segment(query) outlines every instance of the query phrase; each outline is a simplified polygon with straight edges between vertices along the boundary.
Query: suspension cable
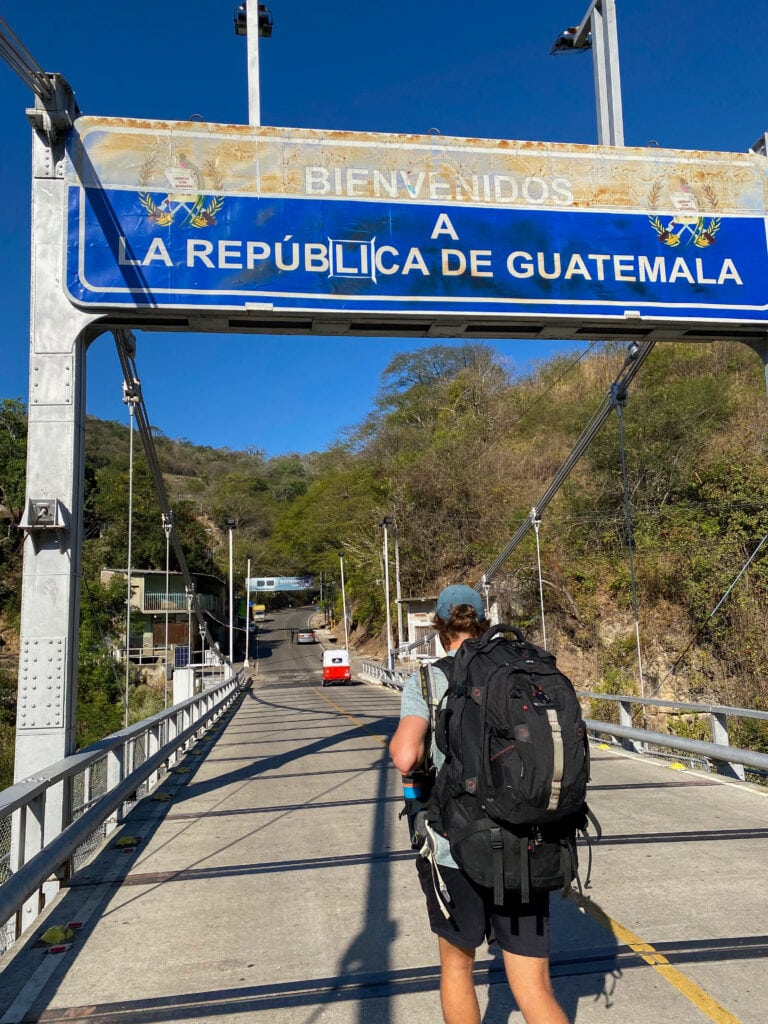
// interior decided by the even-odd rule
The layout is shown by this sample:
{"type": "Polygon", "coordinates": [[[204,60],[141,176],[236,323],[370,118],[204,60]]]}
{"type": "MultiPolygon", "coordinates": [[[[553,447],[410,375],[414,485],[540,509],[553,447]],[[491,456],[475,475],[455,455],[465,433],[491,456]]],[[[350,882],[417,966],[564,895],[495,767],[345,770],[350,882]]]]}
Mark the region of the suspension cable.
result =
{"type": "MultiPolygon", "coordinates": [[[[595,412],[570,453],[535,506],[537,521],[541,522],[541,515],[570,474],[610,414],[613,408],[612,389],[617,386],[628,387],[655,346],[655,341],[651,340],[638,344],[633,342],[629,347],[625,361],[607,396],[595,412]]],[[[487,599],[488,588],[491,581],[534,524],[529,514],[497,558],[475,586],[478,591],[483,588],[487,599]]],[[[400,650],[412,650],[430,640],[436,634],[432,632],[419,640],[403,646],[400,650]]]]}
{"type": "Polygon", "coordinates": [[[538,577],[542,635],[542,647],[546,650],[547,646],[546,635],[546,627],[544,611],[543,590],[539,536],[539,530],[541,522],[535,507],[531,509],[530,516],[535,532],[537,559],[538,577]]]}
{"type": "Polygon", "coordinates": [[[42,100],[50,99],[54,91],[50,77],[18,38],[4,19],[0,16],[0,55],[33,92],[42,100]]]}
{"type": "Polygon", "coordinates": [[[625,525],[628,548],[632,602],[635,630],[640,689],[640,696],[644,697],[645,693],[640,636],[639,625],[639,613],[634,558],[634,546],[626,464],[624,431],[623,424],[623,412],[627,399],[626,385],[622,384],[612,386],[611,395],[617,414],[624,509],[625,515],[625,525]]]}
{"type": "Polygon", "coordinates": [[[130,643],[131,608],[132,594],[132,547],[133,525],[133,491],[134,469],[134,425],[136,406],[140,397],[140,393],[137,388],[138,381],[134,377],[131,382],[123,381],[123,401],[128,405],[129,415],[129,484],[128,507],[127,546],[127,585],[126,618],[125,671],[124,707],[125,729],[129,726],[130,643]]]}
{"type": "MultiPolygon", "coordinates": [[[[571,452],[542,496],[535,504],[539,518],[572,471],[612,411],[613,403],[609,393],[596,411],[571,452]]],[[[655,341],[651,340],[640,344],[632,343],[622,368],[611,387],[623,384],[627,388],[655,346],[655,341]]],[[[490,582],[507,560],[512,552],[524,538],[533,525],[529,515],[521,525],[497,558],[483,576],[486,582],[490,582]]]]}
{"type": "MultiPolygon", "coordinates": [[[[165,484],[159,463],[144,400],[140,388],[135,362],[135,340],[131,332],[123,329],[117,329],[112,332],[115,341],[117,352],[127,387],[138,391],[138,398],[135,411],[137,424],[153,480],[162,515],[166,517],[166,521],[171,521],[170,538],[179,567],[186,585],[202,636],[208,639],[209,647],[221,655],[220,647],[213,639],[208,628],[208,623],[202,611],[184,553],[173,522],[165,484]]],[[[232,655],[230,651],[230,666],[232,655]]]]}

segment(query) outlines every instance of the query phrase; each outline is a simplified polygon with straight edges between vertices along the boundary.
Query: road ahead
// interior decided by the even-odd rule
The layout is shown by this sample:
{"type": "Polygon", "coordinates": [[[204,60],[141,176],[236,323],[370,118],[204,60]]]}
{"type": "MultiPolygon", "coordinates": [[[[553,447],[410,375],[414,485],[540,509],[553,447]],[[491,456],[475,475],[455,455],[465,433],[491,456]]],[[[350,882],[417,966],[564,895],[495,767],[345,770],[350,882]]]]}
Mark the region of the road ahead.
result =
{"type": "MultiPolygon", "coordinates": [[[[324,690],[320,685],[320,646],[290,644],[290,627],[307,625],[308,609],[282,612],[263,625],[252,688],[159,786],[166,803],[146,796],[100,853],[71,879],[20,949],[0,963],[0,1023],[70,1024],[406,1024],[439,1020],[437,946],[428,930],[401,811],[401,786],[385,750],[398,718],[399,694],[367,683],[324,690]],[[56,957],[34,944],[47,926],[79,922],[71,947],[56,957]],[[116,846],[119,836],[137,837],[135,850],[116,846]]],[[[587,914],[570,901],[554,898],[552,976],[569,1021],[579,1024],[761,1024],[765,1019],[765,927],[764,860],[768,796],[755,788],[595,748],[591,800],[605,834],[597,848],[587,914]]],[[[484,1024],[523,1024],[505,983],[498,953],[481,948],[477,970],[484,1024]]]]}

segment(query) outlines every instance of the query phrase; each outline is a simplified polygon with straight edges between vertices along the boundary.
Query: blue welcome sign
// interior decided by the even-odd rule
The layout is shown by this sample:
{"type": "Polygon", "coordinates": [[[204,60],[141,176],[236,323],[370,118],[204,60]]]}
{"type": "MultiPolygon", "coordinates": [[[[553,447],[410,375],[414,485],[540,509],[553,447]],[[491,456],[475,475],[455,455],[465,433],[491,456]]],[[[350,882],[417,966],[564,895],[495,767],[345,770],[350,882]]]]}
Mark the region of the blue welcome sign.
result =
{"type": "Polygon", "coordinates": [[[768,317],[768,245],[766,241],[766,160],[754,154],[722,154],[586,147],[143,122],[80,118],[70,136],[67,175],[69,181],[67,287],[71,300],[82,307],[331,312],[347,318],[363,313],[440,317],[471,315],[511,318],[647,319],[653,322],[764,322],[768,317]]]}

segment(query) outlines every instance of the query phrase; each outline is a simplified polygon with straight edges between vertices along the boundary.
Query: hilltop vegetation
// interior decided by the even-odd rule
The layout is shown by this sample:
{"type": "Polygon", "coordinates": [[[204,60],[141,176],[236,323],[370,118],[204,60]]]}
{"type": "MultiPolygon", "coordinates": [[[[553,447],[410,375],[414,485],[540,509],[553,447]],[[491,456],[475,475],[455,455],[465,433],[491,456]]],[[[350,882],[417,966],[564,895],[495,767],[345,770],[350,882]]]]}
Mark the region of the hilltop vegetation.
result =
{"type": "MultiPolygon", "coordinates": [[[[227,574],[226,517],[235,518],[235,576],[244,579],[247,555],[252,557],[252,574],[321,576],[340,613],[339,554],[343,555],[354,642],[381,651],[384,610],[381,519],[387,515],[397,526],[403,596],[433,594],[448,581],[477,582],[536,504],[607,392],[627,356],[625,345],[593,346],[587,356],[552,359],[520,377],[485,344],[443,345],[394,358],[384,375],[375,407],[348,439],[324,452],[266,459],[261,452],[212,449],[156,435],[156,445],[191,570],[227,574]]],[[[768,566],[760,551],[730,592],[733,583],[768,531],[768,406],[761,360],[744,345],[721,342],[710,345],[658,344],[633,384],[622,416],[645,690],[743,706],[768,707],[763,677],[768,651],[764,619],[768,566]]],[[[612,415],[543,516],[539,532],[547,641],[578,686],[609,692],[638,692],[639,682],[617,416],[612,415]]],[[[87,421],[85,579],[90,599],[83,600],[82,689],[90,703],[80,741],[88,742],[110,725],[108,710],[115,702],[114,672],[94,653],[104,647],[100,637],[118,631],[122,600],[95,587],[99,567],[126,565],[127,429],[123,424],[87,421]],[[87,616],[102,619],[99,631],[86,624],[87,616]]],[[[0,634],[13,654],[19,607],[20,537],[15,531],[23,502],[25,409],[7,400],[0,407],[0,504],[7,521],[0,540],[0,634]]],[[[501,612],[540,639],[539,583],[534,532],[530,532],[492,581],[501,612]]],[[[134,508],[134,567],[163,568],[166,547],[148,469],[137,455],[134,508]]],[[[0,681],[0,729],[12,729],[16,673],[6,657],[0,681]]],[[[744,726],[736,741],[768,749],[763,726],[744,726]]],[[[695,722],[678,726],[701,735],[695,722]]]]}

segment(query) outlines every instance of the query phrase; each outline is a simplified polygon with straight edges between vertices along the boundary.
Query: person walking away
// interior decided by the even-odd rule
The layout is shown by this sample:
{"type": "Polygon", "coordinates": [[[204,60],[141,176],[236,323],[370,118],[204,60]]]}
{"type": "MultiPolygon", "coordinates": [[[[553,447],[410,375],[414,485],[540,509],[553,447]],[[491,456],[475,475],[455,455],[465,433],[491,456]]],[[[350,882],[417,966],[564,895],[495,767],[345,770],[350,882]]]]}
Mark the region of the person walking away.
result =
{"type": "MultiPolygon", "coordinates": [[[[527,1024],[569,1024],[555,998],[549,974],[549,893],[537,893],[524,905],[516,894],[507,893],[501,906],[493,905],[493,890],[476,884],[464,874],[453,859],[447,839],[422,824],[428,835],[430,856],[418,855],[416,863],[419,880],[425,897],[431,930],[437,935],[441,968],[440,995],[444,1024],[480,1024],[480,1012],[473,979],[473,967],[477,948],[485,941],[501,946],[507,981],[527,1024]]],[[[430,731],[430,710],[423,695],[420,674],[415,673],[404,683],[400,721],[388,747],[393,763],[403,776],[432,763],[438,771],[444,759],[430,731]]],[[[437,600],[433,624],[448,655],[453,657],[465,640],[483,636],[488,626],[480,593],[465,585],[451,585],[442,590],[437,600]]],[[[431,667],[437,700],[444,695],[449,682],[439,668],[431,667]]]]}

